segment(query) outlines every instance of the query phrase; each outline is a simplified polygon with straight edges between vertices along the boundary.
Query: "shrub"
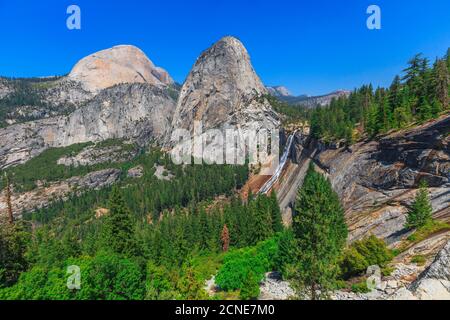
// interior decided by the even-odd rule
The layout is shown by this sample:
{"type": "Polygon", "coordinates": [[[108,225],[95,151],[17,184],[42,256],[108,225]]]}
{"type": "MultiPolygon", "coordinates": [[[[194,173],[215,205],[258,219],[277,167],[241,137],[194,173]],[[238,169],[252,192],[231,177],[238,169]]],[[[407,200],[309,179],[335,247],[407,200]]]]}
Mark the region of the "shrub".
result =
{"type": "Polygon", "coordinates": [[[245,300],[250,300],[258,298],[259,294],[260,294],[259,283],[260,283],[257,279],[252,271],[250,271],[247,275],[243,283],[240,293],[240,299],[245,300]]]}
{"type": "Polygon", "coordinates": [[[408,241],[412,243],[417,243],[426,239],[431,235],[444,230],[450,230],[450,225],[446,223],[439,221],[429,221],[423,226],[419,228],[412,234],[407,238],[408,241]]]}
{"type": "Polygon", "coordinates": [[[363,281],[352,285],[351,290],[355,293],[366,293],[370,292],[370,290],[367,286],[367,285],[366,281],[363,281]]]}
{"type": "Polygon", "coordinates": [[[432,221],[432,212],[433,210],[429,198],[426,182],[420,182],[420,188],[413,203],[412,203],[411,207],[408,211],[407,215],[407,219],[405,227],[410,229],[415,228],[419,228],[424,226],[428,223],[432,221]]]}
{"type": "Polygon", "coordinates": [[[263,278],[265,273],[272,270],[274,266],[273,262],[278,249],[277,241],[276,237],[260,243],[253,247],[245,248],[237,250],[231,251],[224,256],[224,262],[216,277],[216,283],[221,289],[226,291],[242,289],[247,278],[250,272],[254,274],[255,281],[260,282],[263,278]]]}
{"type": "Polygon", "coordinates": [[[420,266],[424,265],[426,262],[426,258],[424,256],[420,255],[415,255],[417,256],[412,257],[411,262],[416,264],[420,266]]]}
{"type": "Polygon", "coordinates": [[[274,269],[280,271],[284,279],[288,279],[292,277],[295,270],[295,253],[296,248],[295,239],[293,233],[291,229],[281,232],[278,244],[279,249],[276,254],[274,258],[274,269]]]}
{"type": "Polygon", "coordinates": [[[372,236],[362,240],[354,242],[350,247],[346,249],[341,260],[340,266],[342,277],[347,278],[361,274],[366,271],[369,266],[373,265],[377,265],[381,268],[384,268],[392,260],[393,256],[392,252],[387,247],[383,240],[379,239],[372,235],[372,236]]]}
{"type": "Polygon", "coordinates": [[[389,266],[385,266],[387,267],[382,268],[381,272],[383,276],[388,277],[386,276],[390,276],[395,269],[395,268],[389,266]]]}

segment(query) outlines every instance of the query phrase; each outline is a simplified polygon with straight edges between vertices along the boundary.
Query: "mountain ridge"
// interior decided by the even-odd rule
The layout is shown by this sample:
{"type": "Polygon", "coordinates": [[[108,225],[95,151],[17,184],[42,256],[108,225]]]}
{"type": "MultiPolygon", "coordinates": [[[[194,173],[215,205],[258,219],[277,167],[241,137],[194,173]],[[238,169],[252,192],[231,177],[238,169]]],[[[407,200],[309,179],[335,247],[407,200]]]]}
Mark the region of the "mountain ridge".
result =
{"type": "Polygon", "coordinates": [[[304,106],[308,108],[313,108],[317,106],[326,106],[330,104],[333,98],[338,98],[344,96],[346,97],[350,95],[351,91],[343,89],[339,89],[326,94],[315,96],[311,96],[304,94],[296,96],[289,94],[284,93],[289,92],[282,89],[281,92],[276,89],[279,88],[286,88],[282,86],[277,86],[275,87],[269,87],[269,94],[278,99],[291,105],[304,106]]]}

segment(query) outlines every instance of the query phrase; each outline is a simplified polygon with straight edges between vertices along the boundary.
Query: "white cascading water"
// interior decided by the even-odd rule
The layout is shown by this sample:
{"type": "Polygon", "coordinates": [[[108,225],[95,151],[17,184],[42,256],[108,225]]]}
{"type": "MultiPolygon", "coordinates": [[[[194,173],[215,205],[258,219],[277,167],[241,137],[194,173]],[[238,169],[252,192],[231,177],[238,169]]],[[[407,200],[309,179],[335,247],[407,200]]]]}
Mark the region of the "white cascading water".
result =
{"type": "Polygon", "coordinates": [[[278,180],[282,172],[287,161],[294,138],[295,132],[289,136],[287,142],[286,147],[282,156],[279,164],[275,171],[274,175],[265,183],[259,191],[258,193],[261,194],[266,194],[273,186],[278,180]]]}

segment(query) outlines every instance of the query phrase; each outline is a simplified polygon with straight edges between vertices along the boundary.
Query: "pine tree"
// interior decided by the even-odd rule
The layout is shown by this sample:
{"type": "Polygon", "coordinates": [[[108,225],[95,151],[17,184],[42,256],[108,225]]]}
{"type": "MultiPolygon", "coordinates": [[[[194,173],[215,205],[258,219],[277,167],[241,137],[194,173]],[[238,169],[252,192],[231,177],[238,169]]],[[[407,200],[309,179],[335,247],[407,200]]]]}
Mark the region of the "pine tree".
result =
{"type": "Polygon", "coordinates": [[[421,95],[423,88],[423,79],[422,77],[424,73],[424,67],[428,62],[422,58],[422,54],[416,54],[408,63],[408,67],[404,70],[405,76],[401,79],[406,82],[411,94],[416,100],[412,105],[412,112],[415,116],[416,112],[417,104],[421,95]]]}
{"type": "Polygon", "coordinates": [[[14,219],[12,206],[11,195],[11,187],[9,178],[7,173],[5,171],[4,178],[5,176],[6,195],[6,202],[7,206],[8,220],[10,224],[13,224],[14,223],[14,219]]]}
{"type": "Polygon", "coordinates": [[[379,132],[380,128],[377,118],[378,116],[378,105],[374,102],[370,104],[367,114],[366,126],[366,130],[370,136],[374,136],[379,132]]]}
{"type": "Polygon", "coordinates": [[[434,65],[432,78],[433,94],[438,100],[444,108],[448,108],[449,100],[450,74],[448,70],[446,60],[437,60],[434,65]]]}
{"type": "Polygon", "coordinates": [[[259,283],[255,276],[254,272],[253,271],[249,271],[243,282],[243,285],[240,291],[240,299],[243,300],[249,300],[256,299],[259,297],[260,293],[259,283]]]}
{"type": "Polygon", "coordinates": [[[280,232],[283,230],[282,218],[281,217],[281,211],[278,202],[276,193],[274,190],[271,192],[270,199],[271,218],[272,222],[272,228],[275,233],[280,232]]]}
{"type": "Polygon", "coordinates": [[[180,279],[177,284],[177,288],[181,295],[181,299],[186,300],[205,300],[208,296],[203,288],[203,284],[199,281],[198,276],[190,261],[183,265],[182,272],[183,276],[180,279]]]}
{"type": "Polygon", "coordinates": [[[412,58],[408,61],[408,67],[402,71],[405,73],[405,74],[402,80],[406,81],[407,84],[411,87],[420,75],[422,70],[423,65],[423,61],[422,54],[420,53],[418,54],[417,54],[412,58]]]}
{"type": "Polygon", "coordinates": [[[328,293],[334,286],[337,275],[337,262],[346,241],[348,231],[344,218],[344,211],[339,201],[338,195],[333,191],[330,182],[314,170],[313,164],[309,169],[303,185],[297,195],[293,228],[298,253],[296,258],[297,262],[297,270],[293,284],[299,296],[308,296],[313,300],[327,297],[328,293]]]}
{"type": "Polygon", "coordinates": [[[405,96],[403,96],[401,104],[394,111],[394,124],[396,128],[402,128],[411,122],[411,120],[412,116],[409,108],[409,104],[405,96]]]}
{"type": "Polygon", "coordinates": [[[199,228],[200,248],[204,250],[208,248],[208,242],[209,238],[210,230],[208,222],[208,217],[205,209],[203,206],[200,208],[199,217],[199,228]]]}
{"type": "Polygon", "coordinates": [[[429,198],[428,194],[427,185],[425,181],[420,182],[420,187],[415,199],[407,213],[407,217],[405,227],[409,229],[422,227],[431,221],[432,221],[432,207],[429,198]]]}
{"type": "Polygon", "coordinates": [[[389,102],[392,108],[395,110],[395,108],[399,107],[402,101],[401,100],[401,80],[399,76],[397,75],[394,79],[390,87],[389,92],[389,102]]]}
{"type": "Polygon", "coordinates": [[[26,270],[28,264],[25,255],[28,243],[30,239],[30,235],[20,223],[12,224],[0,221],[0,289],[4,286],[9,286],[15,283],[19,277],[20,273],[26,270]]]}
{"type": "Polygon", "coordinates": [[[433,99],[433,102],[431,106],[431,111],[433,118],[437,118],[442,110],[442,106],[440,102],[436,99],[433,99]]]}
{"type": "Polygon", "coordinates": [[[445,57],[446,62],[449,74],[450,72],[450,48],[448,48],[447,51],[447,53],[445,57]]]}
{"type": "Polygon", "coordinates": [[[230,242],[230,237],[228,228],[226,224],[224,226],[221,234],[222,248],[223,251],[226,252],[229,250],[230,242]]]}
{"type": "Polygon", "coordinates": [[[418,110],[418,114],[419,118],[421,121],[425,121],[430,119],[433,118],[433,109],[432,107],[427,100],[424,100],[420,105],[418,110]]]}
{"type": "Polygon", "coordinates": [[[129,256],[136,254],[136,244],[134,236],[134,226],[131,212],[126,206],[126,205],[120,190],[118,187],[114,187],[110,196],[109,209],[109,214],[106,218],[106,221],[104,225],[104,239],[103,237],[105,247],[110,249],[117,253],[129,256]]]}
{"type": "Polygon", "coordinates": [[[252,222],[253,226],[251,226],[252,238],[252,243],[255,244],[261,241],[265,240],[273,234],[271,217],[271,213],[269,207],[264,203],[267,203],[267,197],[263,195],[259,195],[257,198],[249,203],[249,207],[253,221],[252,222]]]}

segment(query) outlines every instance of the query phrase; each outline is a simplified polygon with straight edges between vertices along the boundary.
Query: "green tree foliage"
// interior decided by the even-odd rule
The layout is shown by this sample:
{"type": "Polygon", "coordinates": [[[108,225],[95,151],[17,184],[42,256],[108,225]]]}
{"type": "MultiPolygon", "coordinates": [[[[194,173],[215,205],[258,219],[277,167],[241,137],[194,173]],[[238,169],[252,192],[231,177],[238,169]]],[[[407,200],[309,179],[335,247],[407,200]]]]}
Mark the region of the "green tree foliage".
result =
{"type": "Polygon", "coordinates": [[[130,256],[136,253],[136,242],[134,238],[134,224],[132,214],[127,207],[124,199],[119,188],[115,186],[112,191],[109,206],[109,213],[105,219],[103,240],[105,248],[109,248],[114,252],[128,256],[130,256]]]}
{"type": "Polygon", "coordinates": [[[170,275],[167,271],[167,268],[162,267],[157,265],[150,261],[147,266],[146,292],[146,299],[151,300],[167,300],[176,299],[177,295],[176,291],[170,279],[170,275]]]}
{"type": "Polygon", "coordinates": [[[208,296],[204,289],[204,285],[201,281],[196,271],[188,261],[183,267],[182,275],[179,281],[178,280],[177,288],[180,294],[180,299],[187,300],[205,300],[208,296]]]}
{"type": "Polygon", "coordinates": [[[416,121],[421,122],[435,118],[443,111],[448,110],[449,106],[449,93],[450,73],[448,69],[448,56],[442,59],[437,59],[433,66],[429,67],[429,61],[419,53],[409,61],[403,77],[396,76],[388,89],[378,88],[374,91],[371,85],[366,85],[354,90],[348,97],[340,97],[332,101],[329,106],[315,108],[312,112],[302,114],[310,123],[312,136],[326,142],[337,141],[343,141],[351,145],[355,140],[354,129],[371,137],[390,130],[402,128],[416,121]]]}
{"type": "Polygon", "coordinates": [[[81,271],[81,289],[72,291],[73,299],[82,300],[91,300],[95,299],[102,300],[139,300],[144,298],[145,294],[145,274],[139,264],[134,261],[120,256],[120,255],[109,252],[101,252],[93,258],[84,257],[68,260],[67,265],[76,265],[80,267],[81,271]]]}
{"type": "Polygon", "coordinates": [[[78,258],[70,258],[65,262],[63,267],[53,267],[49,269],[43,266],[35,266],[30,270],[22,274],[17,284],[13,286],[0,291],[0,298],[20,300],[90,300],[94,299],[103,300],[136,300],[143,299],[145,295],[145,290],[144,275],[139,264],[131,260],[123,258],[118,255],[110,253],[100,253],[94,257],[83,256],[78,258]],[[80,267],[81,275],[81,283],[80,290],[68,290],[67,285],[68,275],[65,268],[70,265],[75,265],[80,267]]]}
{"type": "Polygon", "coordinates": [[[433,95],[442,106],[448,106],[449,100],[450,75],[447,66],[447,61],[443,60],[437,60],[434,65],[432,72],[432,79],[433,95]]]}
{"type": "Polygon", "coordinates": [[[341,275],[345,279],[365,273],[368,267],[373,265],[377,265],[381,268],[384,268],[392,260],[393,256],[392,252],[387,247],[384,241],[372,235],[364,239],[352,243],[344,252],[340,263],[341,275]]]}
{"type": "Polygon", "coordinates": [[[410,229],[413,228],[419,228],[424,226],[428,223],[432,221],[432,207],[429,198],[426,181],[421,182],[419,190],[411,206],[407,213],[407,218],[406,222],[405,227],[410,229]]]}
{"type": "Polygon", "coordinates": [[[249,271],[242,285],[242,287],[240,291],[240,299],[245,300],[249,300],[256,299],[260,296],[259,282],[252,271],[249,271]]]}
{"type": "Polygon", "coordinates": [[[283,231],[283,226],[282,222],[281,211],[278,203],[277,196],[275,191],[272,191],[269,198],[270,202],[271,218],[272,225],[272,229],[275,233],[283,231]]]}
{"type": "Polygon", "coordinates": [[[294,275],[296,268],[295,269],[297,251],[296,240],[294,236],[293,230],[290,228],[281,233],[278,243],[279,250],[274,258],[275,269],[279,271],[282,275],[284,279],[290,279],[294,275]]]}
{"type": "Polygon", "coordinates": [[[28,262],[25,255],[28,241],[29,243],[29,233],[25,231],[25,228],[18,223],[14,224],[7,223],[6,221],[0,222],[0,288],[14,284],[17,280],[21,272],[27,270],[28,262]]]}
{"type": "Polygon", "coordinates": [[[288,103],[279,100],[272,96],[268,95],[263,97],[267,99],[271,105],[274,110],[282,116],[283,125],[284,124],[286,125],[292,122],[296,122],[305,120],[309,117],[310,111],[308,108],[304,108],[300,106],[292,105],[288,103]]]}
{"type": "Polygon", "coordinates": [[[216,283],[222,290],[230,291],[244,288],[244,284],[248,279],[249,274],[252,273],[253,281],[259,283],[263,278],[265,273],[273,270],[275,258],[278,250],[278,238],[271,238],[271,239],[261,242],[254,246],[232,251],[226,254],[223,260],[223,264],[216,277],[216,283]]]}
{"type": "Polygon", "coordinates": [[[271,205],[268,198],[264,196],[259,195],[254,201],[250,201],[249,205],[250,211],[254,226],[253,227],[253,238],[252,236],[253,243],[257,243],[266,239],[270,237],[273,233],[272,222],[271,205]]]}
{"type": "Polygon", "coordinates": [[[344,212],[337,195],[332,189],[330,182],[314,170],[312,164],[309,169],[303,185],[297,195],[293,225],[294,236],[296,241],[297,252],[296,263],[297,271],[294,277],[293,285],[300,296],[307,296],[312,299],[326,297],[329,290],[334,287],[338,273],[337,262],[345,243],[347,236],[347,227],[344,220],[344,212]]]}
{"type": "MultiPolygon", "coordinates": [[[[89,191],[75,195],[64,201],[57,201],[49,207],[25,214],[24,219],[31,224],[39,223],[39,227],[34,230],[32,239],[23,251],[27,264],[16,273],[16,279],[22,271],[18,283],[8,282],[6,288],[0,289],[0,296],[5,298],[30,299],[192,299],[204,298],[203,283],[217,271],[219,264],[199,263],[201,257],[212,257],[222,251],[221,233],[225,224],[229,230],[229,249],[241,248],[255,244],[256,240],[273,235],[271,219],[274,210],[279,212],[278,205],[263,195],[245,202],[237,197],[231,197],[230,203],[215,205],[210,201],[217,194],[231,195],[247,180],[248,170],[245,166],[175,166],[161,153],[153,152],[141,155],[137,161],[144,167],[144,176],[139,179],[122,177],[116,187],[89,191]],[[82,290],[67,290],[65,269],[70,264],[79,265],[82,270],[82,290]],[[171,174],[171,180],[158,180],[154,175],[154,165],[163,165],[171,174]],[[255,216],[269,221],[265,235],[252,223],[255,216]],[[95,211],[99,208],[105,208],[109,210],[101,217],[95,217],[95,211]],[[109,270],[112,263],[119,268],[109,270]],[[32,290],[25,290],[29,286],[37,286],[32,290]],[[198,264],[189,264],[192,258],[198,264]],[[126,284],[131,290],[122,289],[126,284]]],[[[125,163],[122,170],[126,171],[125,163]]]]}

